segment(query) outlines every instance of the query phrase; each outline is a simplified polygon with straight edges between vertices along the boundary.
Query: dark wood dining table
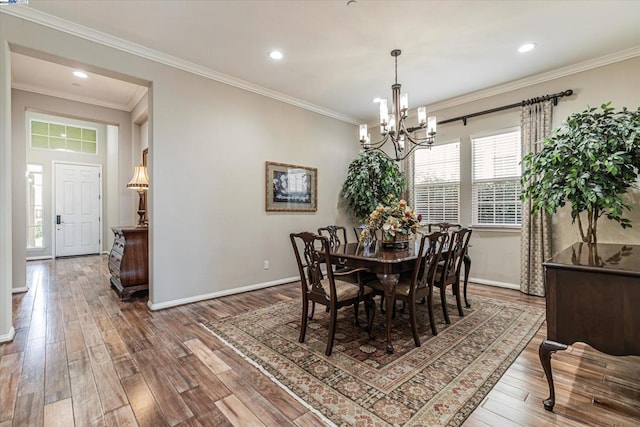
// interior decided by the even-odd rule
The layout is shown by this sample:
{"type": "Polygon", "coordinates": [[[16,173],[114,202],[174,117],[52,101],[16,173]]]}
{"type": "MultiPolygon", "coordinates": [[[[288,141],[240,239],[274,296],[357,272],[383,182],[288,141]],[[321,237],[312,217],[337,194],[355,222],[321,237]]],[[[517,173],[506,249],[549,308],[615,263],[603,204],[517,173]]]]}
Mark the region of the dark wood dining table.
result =
{"type": "Polygon", "coordinates": [[[330,255],[333,262],[355,268],[363,267],[376,274],[384,288],[386,316],[386,336],[387,344],[386,349],[387,353],[394,353],[391,337],[392,319],[395,290],[401,273],[413,270],[420,246],[420,239],[410,240],[407,249],[384,249],[381,241],[375,241],[367,251],[361,243],[351,243],[343,244],[331,249],[330,255]]]}

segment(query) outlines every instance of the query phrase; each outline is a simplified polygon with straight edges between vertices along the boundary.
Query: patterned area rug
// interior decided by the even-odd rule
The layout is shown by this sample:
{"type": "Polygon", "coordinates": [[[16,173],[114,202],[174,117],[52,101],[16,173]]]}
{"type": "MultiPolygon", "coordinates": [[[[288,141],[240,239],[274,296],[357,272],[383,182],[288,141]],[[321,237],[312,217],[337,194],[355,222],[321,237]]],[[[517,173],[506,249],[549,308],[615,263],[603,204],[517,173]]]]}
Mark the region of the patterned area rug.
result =
{"type": "MultiPolygon", "coordinates": [[[[407,313],[397,312],[393,325],[393,344],[396,352],[389,356],[385,351],[384,316],[377,305],[373,340],[364,330],[354,325],[353,310],[347,307],[340,310],[332,357],[324,356],[328,325],[328,315],[322,306],[318,306],[313,320],[309,321],[305,343],[298,343],[302,300],[286,301],[264,308],[204,324],[209,330],[326,418],[329,422],[342,426],[416,426],[461,425],[487,394],[535,334],[544,320],[544,308],[474,296],[471,309],[466,309],[464,318],[459,317],[454,306],[448,307],[452,323],[446,326],[439,303],[434,306],[439,335],[431,336],[425,305],[420,305],[418,315],[422,347],[415,348],[407,313]]],[[[362,303],[360,309],[361,325],[366,324],[362,303]]]]}

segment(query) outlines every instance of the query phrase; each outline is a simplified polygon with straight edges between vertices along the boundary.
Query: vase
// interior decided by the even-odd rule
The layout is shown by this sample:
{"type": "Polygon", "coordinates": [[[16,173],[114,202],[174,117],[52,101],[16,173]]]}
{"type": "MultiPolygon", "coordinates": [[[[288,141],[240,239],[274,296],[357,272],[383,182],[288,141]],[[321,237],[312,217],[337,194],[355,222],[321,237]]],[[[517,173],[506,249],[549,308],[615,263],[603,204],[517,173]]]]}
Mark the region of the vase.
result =
{"type": "Polygon", "coordinates": [[[404,249],[408,248],[409,236],[407,233],[397,233],[393,236],[386,237],[386,233],[383,232],[382,241],[382,247],[388,249],[404,249]]]}

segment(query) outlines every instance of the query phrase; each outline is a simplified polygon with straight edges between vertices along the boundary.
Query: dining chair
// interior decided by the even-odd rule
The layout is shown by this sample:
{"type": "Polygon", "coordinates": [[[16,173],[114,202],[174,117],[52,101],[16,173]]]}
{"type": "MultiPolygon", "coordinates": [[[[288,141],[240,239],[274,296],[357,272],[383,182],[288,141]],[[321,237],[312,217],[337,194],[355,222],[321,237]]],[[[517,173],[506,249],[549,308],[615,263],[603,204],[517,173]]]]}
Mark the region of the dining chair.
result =
{"type": "MultiPolygon", "coordinates": [[[[342,276],[342,280],[362,285],[377,278],[375,274],[367,271],[355,271],[346,265],[345,260],[338,260],[334,267],[334,272],[343,273],[347,273],[342,276]]],[[[330,248],[336,248],[343,244],[348,244],[347,231],[344,226],[334,225],[329,225],[324,227],[318,228],[318,234],[322,236],[328,236],[330,248]]],[[[312,318],[316,306],[312,304],[312,308],[310,318],[312,318]]],[[[374,294],[376,293],[374,289],[374,294]]]]}
{"type": "Polygon", "coordinates": [[[299,342],[304,342],[308,320],[309,303],[325,305],[329,308],[329,328],[325,355],[331,355],[335,334],[338,309],[345,306],[354,305],[355,325],[358,325],[358,307],[361,300],[365,301],[365,306],[368,318],[367,330],[370,335],[376,306],[372,303],[371,290],[361,285],[341,280],[341,276],[352,273],[357,270],[365,271],[364,268],[351,270],[345,273],[334,272],[331,267],[329,238],[309,232],[291,233],[290,238],[299,270],[302,292],[302,318],[299,342]],[[326,277],[322,270],[323,263],[326,267],[326,277]]]}
{"type": "Polygon", "coordinates": [[[449,233],[449,242],[447,250],[443,253],[442,258],[437,267],[434,282],[434,286],[440,289],[441,302],[445,320],[447,324],[451,324],[446,303],[446,287],[450,285],[455,296],[459,315],[464,317],[460,296],[460,274],[462,266],[472,232],[469,228],[462,227],[449,233]]]}
{"type": "MultiPolygon", "coordinates": [[[[471,259],[468,253],[468,247],[464,255],[463,263],[465,268],[464,273],[464,289],[463,289],[465,305],[468,308],[472,307],[467,298],[467,288],[468,284],[471,265],[471,259]]],[[[462,225],[458,223],[442,222],[437,223],[432,223],[426,224],[429,232],[436,231],[445,231],[447,232],[461,229],[462,225]]]]}
{"type": "MultiPolygon", "coordinates": [[[[395,289],[395,299],[400,300],[408,306],[410,323],[414,340],[416,347],[421,346],[418,330],[417,315],[417,308],[416,304],[421,300],[426,300],[430,327],[433,335],[437,335],[438,331],[435,322],[433,311],[433,289],[438,263],[449,238],[449,234],[445,232],[433,232],[431,233],[422,235],[418,252],[414,267],[409,275],[401,275],[395,289]]],[[[378,281],[371,284],[383,286],[378,281]]]]}

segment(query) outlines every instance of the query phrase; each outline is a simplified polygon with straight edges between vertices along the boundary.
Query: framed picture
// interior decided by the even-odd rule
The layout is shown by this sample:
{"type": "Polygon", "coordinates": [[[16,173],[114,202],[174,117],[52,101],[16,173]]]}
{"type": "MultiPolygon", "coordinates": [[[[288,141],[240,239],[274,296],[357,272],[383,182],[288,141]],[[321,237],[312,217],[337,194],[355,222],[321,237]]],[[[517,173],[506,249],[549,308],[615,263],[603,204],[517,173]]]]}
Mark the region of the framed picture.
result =
{"type": "Polygon", "coordinates": [[[266,161],[266,211],[288,211],[311,212],[317,211],[317,169],[303,166],[271,162],[266,161]]]}

